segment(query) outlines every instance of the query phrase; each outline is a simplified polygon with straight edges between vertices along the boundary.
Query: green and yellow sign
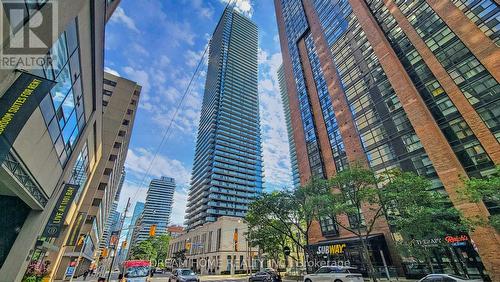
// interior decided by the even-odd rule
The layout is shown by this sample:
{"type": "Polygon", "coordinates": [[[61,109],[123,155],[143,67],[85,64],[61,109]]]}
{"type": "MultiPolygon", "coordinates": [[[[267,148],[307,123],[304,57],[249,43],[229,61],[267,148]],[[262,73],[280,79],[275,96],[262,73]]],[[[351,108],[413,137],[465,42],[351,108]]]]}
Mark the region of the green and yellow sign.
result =
{"type": "Polygon", "coordinates": [[[71,205],[79,188],[79,185],[69,184],[65,184],[62,193],[59,198],[54,209],[44,230],[42,237],[50,237],[55,238],[59,236],[62,227],[64,223],[64,220],[71,205]]]}
{"type": "Polygon", "coordinates": [[[72,246],[76,245],[79,240],[79,236],[81,236],[80,231],[83,224],[86,218],[87,213],[85,212],[79,212],[69,236],[66,245],[68,246],[72,246]]]}
{"type": "Polygon", "coordinates": [[[22,72],[19,76],[4,94],[0,98],[0,163],[3,162],[19,133],[33,112],[55,84],[55,82],[28,73],[22,72]]]}

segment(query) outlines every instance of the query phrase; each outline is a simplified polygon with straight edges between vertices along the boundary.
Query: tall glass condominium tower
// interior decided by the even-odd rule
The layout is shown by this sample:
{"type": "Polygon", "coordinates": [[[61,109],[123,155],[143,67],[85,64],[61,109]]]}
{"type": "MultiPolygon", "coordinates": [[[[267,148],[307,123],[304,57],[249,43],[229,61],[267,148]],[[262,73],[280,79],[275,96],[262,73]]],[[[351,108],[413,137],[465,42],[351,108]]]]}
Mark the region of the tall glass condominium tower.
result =
{"type": "Polygon", "coordinates": [[[300,180],[296,154],[295,145],[293,137],[293,130],[292,126],[290,109],[289,98],[288,96],[285,76],[283,64],[282,66],[281,64],[277,72],[280,91],[283,107],[289,142],[289,149],[291,165],[292,173],[292,178],[294,187],[300,187],[300,180]]]}
{"type": "Polygon", "coordinates": [[[149,186],[143,212],[139,220],[137,236],[133,236],[133,246],[149,238],[149,233],[152,225],[156,225],[156,234],[157,236],[166,234],[172,211],[173,198],[176,187],[175,179],[174,178],[162,176],[160,179],[152,179],[149,186]]]}
{"type": "Polygon", "coordinates": [[[245,216],[249,203],[262,192],[262,152],[260,134],[259,103],[257,87],[258,71],[258,63],[257,59],[258,41],[257,27],[254,23],[229,7],[224,12],[216,28],[210,43],[209,60],[200,122],[198,132],[193,170],[186,214],[186,225],[189,230],[208,222],[213,222],[220,216],[232,216],[241,217],[245,216]]]}
{"type": "MultiPolygon", "coordinates": [[[[301,184],[305,183],[313,176],[329,178],[353,163],[358,163],[370,168],[378,174],[393,168],[414,172],[431,180],[435,189],[447,193],[454,206],[467,216],[479,216],[483,218],[500,213],[500,207],[490,203],[469,203],[460,198],[457,191],[466,178],[487,176],[495,172],[495,164],[500,164],[500,68],[499,29],[500,10],[497,0],[464,1],[460,0],[392,0],[274,0],[279,31],[297,163],[301,184]]],[[[457,253],[463,255],[457,273],[489,273],[494,279],[500,279],[497,251],[500,247],[493,228],[483,225],[470,234],[470,239],[457,253]],[[485,272],[479,262],[479,256],[484,264],[485,272]],[[476,245],[480,256],[473,251],[476,245]]],[[[404,268],[395,248],[389,223],[377,225],[377,232],[384,235],[370,240],[375,258],[381,258],[376,253],[379,249],[391,255],[387,259],[402,272],[404,268]]],[[[325,244],[350,236],[329,219],[314,225],[311,229],[311,244],[325,244]]],[[[447,255],[436,252],[433,261],[438,263],[448,260],[447,255]]],[[[362,224],[344,219],[352,226],[362,224]]]]}

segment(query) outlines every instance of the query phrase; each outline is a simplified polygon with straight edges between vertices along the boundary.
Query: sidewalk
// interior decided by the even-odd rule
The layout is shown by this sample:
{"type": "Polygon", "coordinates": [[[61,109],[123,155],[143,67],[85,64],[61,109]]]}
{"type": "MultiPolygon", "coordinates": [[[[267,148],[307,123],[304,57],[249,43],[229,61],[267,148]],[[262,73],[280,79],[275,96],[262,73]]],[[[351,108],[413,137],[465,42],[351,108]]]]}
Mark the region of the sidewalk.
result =
{"type": "MultiPolygon", "coordinates": [[[[409,279],[407,279],[403,277],[397,277],[399,278],[394,277],[389,280],[386,278],[380,278],[376,281],[385,282],[389,282],[387,281],[396,282],[414,282],[419,280],[409,279]]],[[[303,280],[303,278],[299,278],[297,281],[297,278],[285,277],[283,278],[283,282],[298,282],[296,281],[302,282],[303,280]]],[[[368,278],[366,278],[365,276],[364,281],[369,282],[373,281],[372,280],[368,278]]]]}

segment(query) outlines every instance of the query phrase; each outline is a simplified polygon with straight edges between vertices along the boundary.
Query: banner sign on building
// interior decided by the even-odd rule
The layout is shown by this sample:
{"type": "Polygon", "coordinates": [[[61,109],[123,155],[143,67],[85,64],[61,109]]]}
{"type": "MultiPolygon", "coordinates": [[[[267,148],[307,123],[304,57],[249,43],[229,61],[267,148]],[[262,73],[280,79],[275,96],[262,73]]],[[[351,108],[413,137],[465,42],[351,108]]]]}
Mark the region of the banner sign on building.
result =
{"type": "Polygon", "coordinates": [[[38,106],[43,99],[55,84],[56,82],[27,73],[23,72],[14,82],[0,98],[0,163],[3,162],[11,147],[23,127],[33,112],[38,106]]]}
{"type": "Polygon", "coordinates": [[[68,238],[66,245],[69,246],[75,246],[78,241],[80,236],[79,236],[81,228],[86,218],[87,213],[85,212],[79,212],[76,219],[75,223],[68,238]]]}
{"type": "Polygon", "coordinates": [[[65,184],[61,195],[59,198],[53,211],[45,228],[42,236],[48,238],[50,237],[55,238],[59,236],[62,227],[70,206],[74,199],[77,192],[79,188],[79,185],[71,184],[65,184]]]}

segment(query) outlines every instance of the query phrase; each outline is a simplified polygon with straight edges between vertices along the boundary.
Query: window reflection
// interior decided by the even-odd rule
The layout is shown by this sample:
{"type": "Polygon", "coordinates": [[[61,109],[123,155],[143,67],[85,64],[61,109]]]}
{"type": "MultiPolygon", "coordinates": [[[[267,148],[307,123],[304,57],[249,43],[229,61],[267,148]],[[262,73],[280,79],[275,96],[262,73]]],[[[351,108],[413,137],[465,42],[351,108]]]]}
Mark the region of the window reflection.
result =
{"type": "MultiPolygon", "coordinates": [[[[83,98],[83,93],[80,75],[81,74],[77,25],[76,18],[68,26],[65,32],[62,33],[49,52],[53,59],[53,62],[43,66],[43,75],[48,79],[58,82],[40,105],[40,109],[48,126],[48,130],[61,163],[64,166],[68,158],[71,154],[78,140],[80,133],[85,125],[85,114],[83,98]]],[[[36,74],[41,75],[40,70],[36,74]]]]}

